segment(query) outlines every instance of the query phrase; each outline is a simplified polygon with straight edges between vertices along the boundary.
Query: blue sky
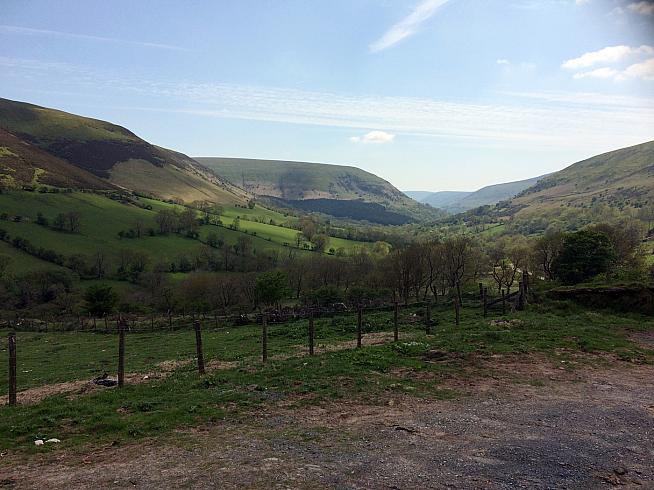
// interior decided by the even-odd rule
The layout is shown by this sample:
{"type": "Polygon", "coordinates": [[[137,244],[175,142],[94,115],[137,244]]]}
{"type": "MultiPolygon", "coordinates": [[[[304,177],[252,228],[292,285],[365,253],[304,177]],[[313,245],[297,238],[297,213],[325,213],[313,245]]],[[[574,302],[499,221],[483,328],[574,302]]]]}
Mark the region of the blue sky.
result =
{"type": "Polygon", "coordinates": [[[654,2],[633,0],[304,0],[136,1],[41,1],[3,0],[0,21],[0,95],[119,123],[151,142],[195,156],[230,156],[310,161],[355,165],[378,174],[404,190],[472,190],[484,185],[542,175],[598,153],[654,139],[654,2]]]}

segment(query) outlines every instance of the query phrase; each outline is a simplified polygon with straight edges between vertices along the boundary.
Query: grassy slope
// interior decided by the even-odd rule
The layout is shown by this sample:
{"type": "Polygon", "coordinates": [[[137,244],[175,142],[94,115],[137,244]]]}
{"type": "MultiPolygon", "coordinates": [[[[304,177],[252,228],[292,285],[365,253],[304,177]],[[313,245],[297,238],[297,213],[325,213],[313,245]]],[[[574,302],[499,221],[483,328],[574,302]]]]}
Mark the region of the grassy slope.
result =
{"type": "MultiPolygon", "coordinates": [[[[51,397],[34,406],[0,407],[0,443],[1,447],[36,451],[32,441],[38,436],[61,438],[63,449],[80,444],[99,444],[165,434],[179,427],[200,425],[224,417],[228,411],[234,416],[271,401],[317,404],[324,400],[343,398],[353,400],[364,398],[373,403],[386,404],[389,398],[404,393],[433,398],[453,396],[451,392],[440,387],[439,380],[448,373],[470,373],[479,359],[501,354],[518,355],[539,352],[547,354],[556,366],[572,370],[586,362],[606,362],[606,354],[593,358],[591,352],[612,353],[621,359],[633,362],[651,362],[654,352],[639,348],[627,339],[631,331],[652,330],[652,322],[643,317],[594,312],[563,304],[561,308],[536,306],[515,316],[516,323],[493,324],[481,316],[480,308],[464,308],[461,326],[453,326],[451,306],[433,307],[434,335],[426,336],[421,324],[413,321],[414,309],[402,310],[400,317],[401,342],[369,347],[364,335],[364,348],[327,353],[310,358],[301,356],[305,349],[306,321],[271,326],[269,332],[270,354],[285,354],[263,366],[258,360],[261,328],[254,326],[205,330],[203,337],[207,360],[238,361],[236,366],[198,379],[192,363],[180,369],[168,378],[139,384],[128,384],[123,390],[101,389],[95,393],[69,398],[62,396],[51,397]],[[441,362],[425,362],[425,354],[431,350],[448,353],[441,362]]],[[[20,389],[64,380],[87,379],[104,371],[115,372],[116,336],[90,333],[70,334],[18,333],[20,389]]],[[[166,359],[192,359],[194,351],[193,331],[127,334],[127,372],[147,372],[166,359]]],[[[317,343],[330,345],[355,338],[355,318],[351,315],[316,321],[317,343]]],[[[392,331],[391,312],[365,313],[365,332],[392,331]]],[[[6,362],[0,362],[0,389],[6,388],[6,362]]],[[[535,378],[518,381],[536,385],[546,380],[535,378]]],[[[6,361],[6,344],[1,344],[0,361],[6,361]]],[[[473,371],[480,376],[493,374],[473,371]]]]}
{"type": "Polygon", "coordinates": [[[558,212],[562,206],[587,206],[592,202],[603,203],[613,206],[632,205],[654,202],[654,141],[610,152],[576,163],[560,171],[543,178],[539,183],[523,192],[520,196],[513,200],[513,204],[526,208],[517,212],[518,216],[544,215],[558,212]]]}
{"type": "MultiPolygon", "coordinates": [[[[31,168],[48,164],[41,158],[43,151],[59,162],[63,160],[79,168],[77,174],[84,173],[90,182],[100,177],[129,190],[135,190],[166,199],[176,197],[188,202],[195,200],[207,200],[219,203],[246,203],[247,195],[221,179],[185,155],[149,144],[125,128],[103,121],[24,103],[0,99],[0,129],[12,134],[8,135],[28,143],[40,150],[41,154],[25,154],[23,160],[12,158],[12,166],[27,167],[23,172],[29,179],[23,177],[19,184],[31,183],[31,168]]],[[[66,187],[84,188],[88,187],[99,188],[86,182],[79,183],[80,177],[60,164],[51,173],[69,178],[66,187]]],[[[0,164],[9,159],[7,155],[0,154],[0,164]]],[[[103,187],[113,187],[108,182],[103,187]]],[[[0,147],[7,146],[0,141],[0,147]]]]}
{"type": "Polygon", "coordinates": [[[484,187],[448,205],[444,209],[453,212],[461,212],[481,206],[495,204],[500,201],[510,199],[526,189],[537,183],[543,177],[537,177],[529,179],[493,185],[484,187]]]}
{"type": "Polygon", "coordinates": [[[393,211],[416,217],[430,212],[384,180],[375,175],[355,167],[325,164],[301,162],[210,157],[198,157],[197,160],[231,182],[242,187],[255,195],[265,195],[291,200],[320,199],[351,200],[361,199],[368,202],[381,204],[393,211]]]}
{"type": "MultiPolygon", "coordinates": [[[[199,242],[176,235],[145,237],[138,239],[120,239],[117,232],[132,228],[138,219],[143,222],[145,228],[156,228],[155,218],[157,210],[176,206],[159,201],[142,199],[143,204],[151,204],[153,209],[149,210],[121,203],[100,195],[89,193],[73,193],[45,194],[14,191],[0,195],[0,212],[7,212],[10,216],[19,215],[29,219],[22,222],[0,221],[0,226],[12,236],[19,236],[27,239],[35,245],[54,250],[67,256],[74,254],[91,255],[100,249],[115,258],[121,250],[128,249],[142,252],[150,256],[153,262],[168,262],[184,254],[192,255],[203,245],[199,242]],[[76,234],[64,233],[33,223],[37,213],[41,212],[51,221],[59,213],[77,209],[81,215],[81,232],[76,234]]],[[[235,244],[238,238],[243,235],[242,231],[257,232],[257,237],[252,237],[254,247],[259,250],[284,250],[283,242],[293,243],[297,232],[288,228],[241,220],[241,232],[205,224],[200,229],[201,238],[205,238],[212,231],[221,236],[227,244],[235,244]]],[[[280,224],[285,219],[283,215],[259,206],[253,210],[226,206],[222,219],[228,226],[238,215],[273,219],[280,224]]],[[[23,261],[25,267],[38,268],[47,263],[37,259],[27,260],[25,254],[3,244],[2,252],[23,261]]],[[[364,245],[357,242],[331,238],[329,247],[350,249],[364,245]]]]}

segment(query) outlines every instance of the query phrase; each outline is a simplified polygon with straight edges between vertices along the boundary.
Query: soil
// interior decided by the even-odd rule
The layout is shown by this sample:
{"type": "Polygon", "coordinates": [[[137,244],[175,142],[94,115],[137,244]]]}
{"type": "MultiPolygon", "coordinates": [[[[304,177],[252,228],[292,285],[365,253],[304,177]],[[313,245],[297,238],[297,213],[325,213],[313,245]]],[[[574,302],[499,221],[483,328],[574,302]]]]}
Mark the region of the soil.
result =
{"type": "Polygon", "coordinates": [[[247,415],[161,439],[121,446],[76,450],[61,449],[37,456],[6,454],[0,458],[0,484],[12,488],[214,488],[368,488],[373,489],[416,488],[601,488],[619,485],[623,488],[654,488],[654,366],[625,363],[608,356],[590,365],[583,356],[562,361],[539,356],[522,357],[510,356],[479,360],[469,374],[440,381],[462,394],[454,400],[424,400],[405,395],[391,396],[373,403],[335,401],[314,406],[301,399],[283,401],[247,415]]]}

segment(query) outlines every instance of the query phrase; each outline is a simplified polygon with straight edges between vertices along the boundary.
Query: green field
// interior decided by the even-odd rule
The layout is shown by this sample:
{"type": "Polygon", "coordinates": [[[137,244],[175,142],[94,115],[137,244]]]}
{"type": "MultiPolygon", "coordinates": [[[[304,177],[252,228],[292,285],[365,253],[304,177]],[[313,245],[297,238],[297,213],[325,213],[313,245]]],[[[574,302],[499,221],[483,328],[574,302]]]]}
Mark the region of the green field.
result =
{"type": "MultiPolygon", "coordinates": [[[[116,258],[121,250],[138,251],[150,256],[153,263],[160,262],[167,263],[183,255],[194,255],[202,245],[199,241],[174,234],[149,236],[146,232],[139,238],[120,238],[118,232],[134,227],[137,221],[142,222],[144,230],[157,227],[155,220],[156,212],[161,209],[181,206],[148,199],[140,199],[143,206],[150,205],[152,210],[120,202],[98,194],[77,192],[52,194],[14,191],[0,194],[0,212],[9,214],[10,219],[0,222],[0,228],[6,230],[11,237],[21,237],[27,239],[35,246],[53,250],[66,256],[77,254],[89,256],[100,250],[110,257],[116,258]],[[81,216],[81,229],[79,233],[67,233],[36,224],[36,216],[40,212],[52,223],[57,214],[77,210],[81,216]],[[13,216],[21,216],[20,222],[14,222],[13,216]]],[[[202,240],[212,231],[221,236],[226,244],[233,245],[247,231],[252,238],[254,248],[260,250],[285,250],[284,243],[294,244],[297,231],[289,228],[241,219],[240,231],[205,224],[198,229],[202,240]]],[[[227,205],[221,218],[227,227],[239,216],[281,223],[289,219],[282,214],[259,206],[252,210],[227,205]]],[[[18,270],[41,268],[46,263],[2,243],[0,253],[10,255],[15,258],[12,268],[18,270]]],[[[349,251],[366,244],[331,237],[328,247],[341,248],[349,251]]]]}
{"type": "MultiPolygon", "coordinates": [[[[433,335],[425,335],[421,321],[415,321],[414,307],[400,312],[400,342],[394,343],[389,335],[393,325],[390,312],[365,313],[363,350],[342,343],[355,339],[355,315],[318,320],[316,330],[319,356],[306,357],[306,320],[269,326],[270,363],[260,363],[260,326],[207,328],[203,336],[207,361],[236,361],[200,379],[193,369],[194,339],[192,331],[126,334],[126,372],[154,373],[160,360],[187,360],[171,375],[127,385],[123,390],[103,389],[75,396],[55,395],[33,405],[0,408],[0,447],[32,451],[35,437],[59,437],[64,448],[87,443],[96,444],[160,435],[185,426],[193,426],[244,413],[256,406],[284,400],[313,404],[333,398],[364,399],[371,403],[382,403],[390,395],[404,393],[431,398],[453,396],[439,385],[444,375],[474,371],[477,360],[499,355],[523,355],[538,352],[550,357],[554,365],[571,370],[591,362],[606,363],[606,352],[628,362],[653,362],[654,352],[639,347],[627,339],[632,332],[654,330],[653,320],[641,316],[589,311],[565,303],[534,307],[498,324],[482,317],[478,307],[465,307],[460,327],[453,324],[451,306],[433,308],[433,335]],[[374,331],[381,344],[370,346],[374,331]],[[324,352],[324,345],[332,345],[332,352],[324,352]],[[437,354],[439,361],[428,361],[437,354]],[[382,340],[379,331],[388,333],[382,340]]],[[[18,333],[19,389],[70,380],[87,380],[103,372],[115,373],[117,343],[115,335],[96,333],[59,334],[18,333]]],[[[6,342],[0,352],[0,389],[6,389],[6,342]]],[[[538,383],[543,381],[535,378],[523,382],[538,383]]]]}

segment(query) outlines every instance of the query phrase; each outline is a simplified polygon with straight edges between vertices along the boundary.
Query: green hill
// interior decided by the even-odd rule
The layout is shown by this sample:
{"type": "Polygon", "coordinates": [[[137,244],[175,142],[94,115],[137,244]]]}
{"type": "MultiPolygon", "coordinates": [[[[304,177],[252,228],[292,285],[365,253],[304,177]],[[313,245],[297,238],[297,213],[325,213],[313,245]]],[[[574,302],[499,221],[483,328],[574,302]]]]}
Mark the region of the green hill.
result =
{"type": "Polygon", "coordinates": [[[433,216],[433,211],[410,198],[382,178],[356,167],[306,162],[209,157],[195,157],[198,161],[226,179],[256,196],[274,199],[275,204],[284,205],[301,210],[319,212],[337,217],[359,219],[384,224],[398,224],[433,216]]]}
{"type": "Polygon", "coordinates": [[[10,187],[45,185],[91,189],[123,189],[151,195],[163,199],[173,199],[189,203],[193,201],[204,200],[219,203],[245,203],[247,195],[185,155],[150,144],[123,127],[107,122],[20,102],[0,98],[0,181],[10,187]]]}
{"type": "Polygon", "coordinates": [[[441,209],[450,213],[459,213],[486,205],[492,205],[502,201],[510,199],[531,186],[537,183],[542,177],[538,177],[524,180],[498,184],[487,186],[473,192],[453,191],[443,191],[430,193],[423,195],[420,201],[433,207],[441,209]]]}
{"type": "MultiPolygon", "coordinates": [[[[156,219],[158,212],[165,209],[183,211],[185,207],[145,198],[119,199],[93,192],[30,192],[19,190],[5,190],[0,195],[0,254],[11,258],[9,271],[18,275],[30,270],[74,268],[80,263],[91,269],[98,253],[102,254],[107,270],[113,273],[126,258],[136,253],[146,257],[149,270],[162,264],[165,270],[184,261],[190,264],[190,270],[194,270],[198,260],[206,260],[209,253],[222,258],[224,247],[236,245],[241,239],[248,238],[252,260],[277,254],[281,256],[296,246],[297,230],[288,227],[296,219],[259,206],[252,208],[223,205],[212,221],[220,220],[222,227],[215,224],[200,224],[195,237],[189,237],[182,233],[160,233],[156,219]],[[57,215],[73,211],[78,213],[80,225],[77,232],[62,231],[53,226],[57,215]],[[211,233],[217,235],[221,243],[217,249],[206,246],[211,233]]],[[[373,245],[346,239],[329,237],[326,249],[342,249],[346,254],[359,247],[369,247],[373,245]]],[[[311,253],[309,243],[303,244],[298,253],[311,253]]],[[[236,255],[230,255],[231,259],[240,260],[236,255]]],[[[206,268],[207,264],[196,266],[206,268]]]]}
{"type": "Polygon", "coordinates": [[[576,208],[581,210],[602,205],[617,209],[636,208],[654,204],[654,141],[602,154],[576,163],[562,170],[544,177],[535,184],[518,195],[511,203],[515,216],[522,217],[541,215],[546,216],[560,213],[562,208],[576,208]]]}

